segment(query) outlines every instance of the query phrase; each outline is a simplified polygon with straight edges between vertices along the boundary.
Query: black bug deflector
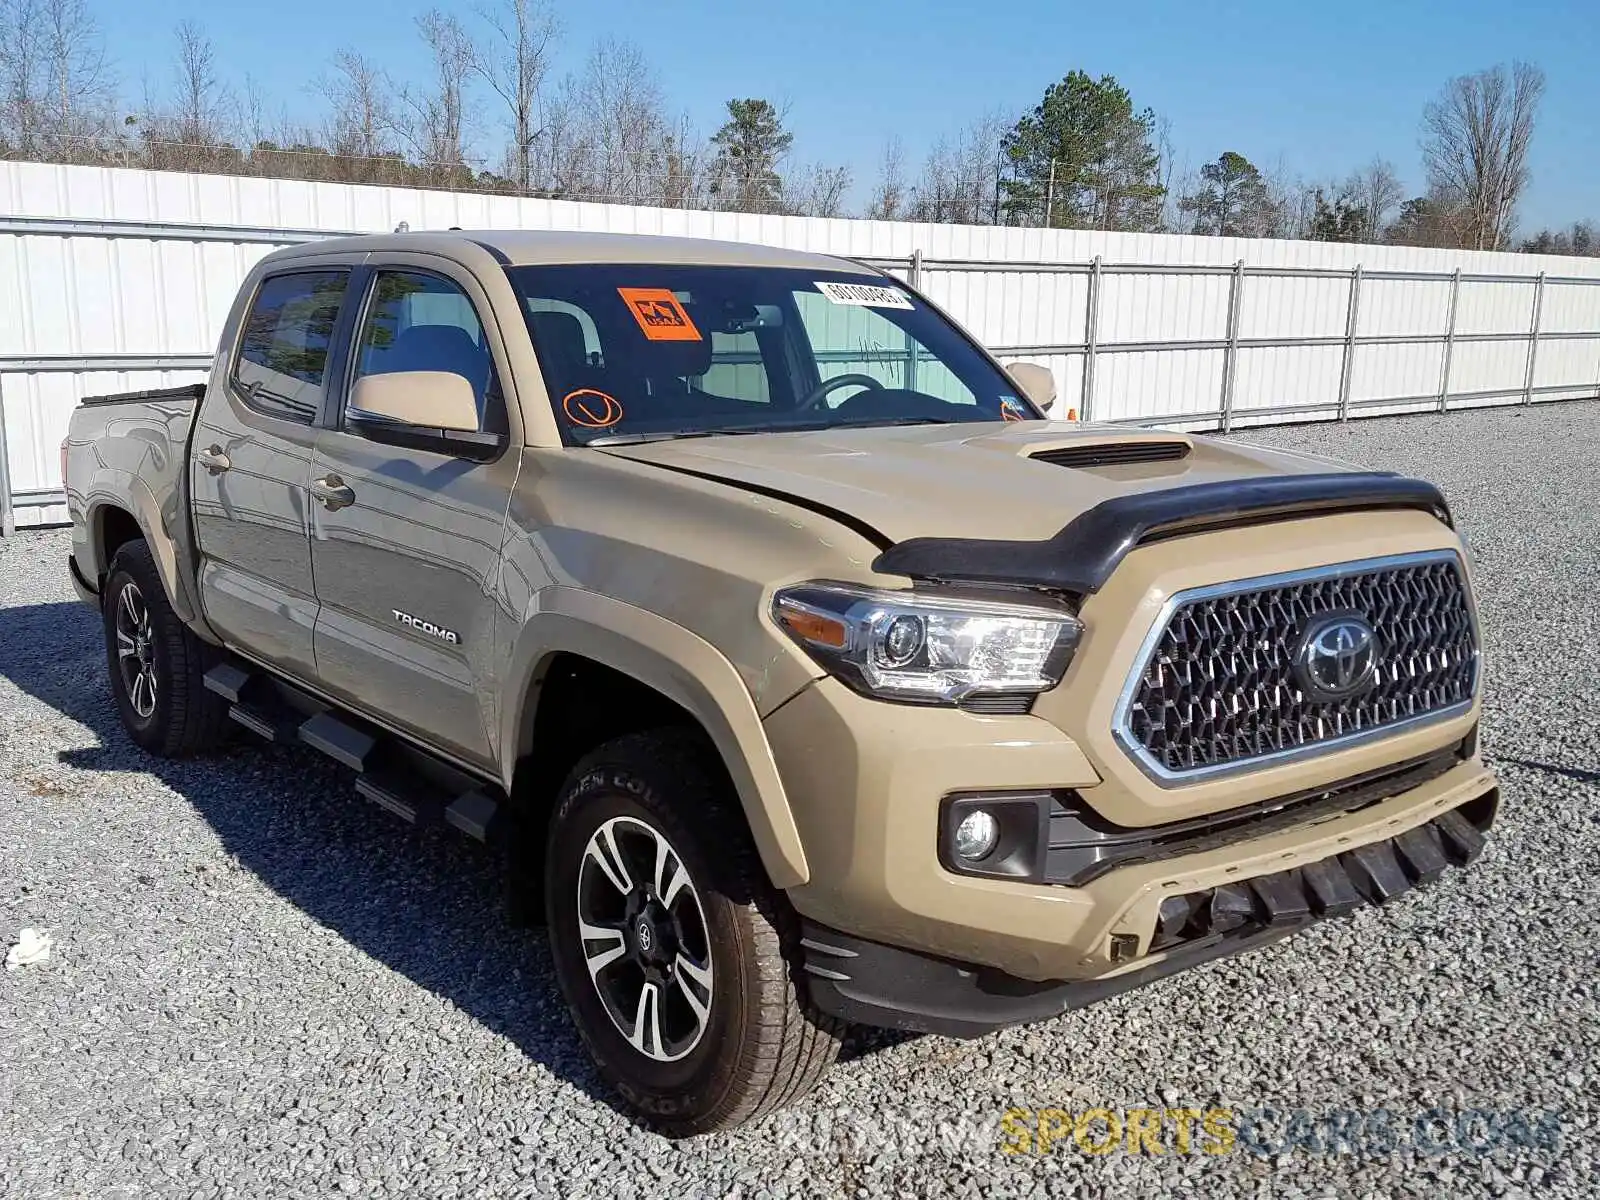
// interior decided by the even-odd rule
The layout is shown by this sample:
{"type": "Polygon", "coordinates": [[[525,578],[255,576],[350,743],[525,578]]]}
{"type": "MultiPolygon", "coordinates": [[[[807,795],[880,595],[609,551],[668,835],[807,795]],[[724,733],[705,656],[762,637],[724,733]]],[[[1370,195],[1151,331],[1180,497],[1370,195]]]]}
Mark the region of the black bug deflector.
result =
{"type": "Polygon", "coordinates": [[[1039,541],[915,537],[883,551],[873,563],[873,571],[931,581],[1046,587],[1079,594],[1095,593],[1104,585],[1123,558],[1140,543],[1188,533],[1329,512],[1400,508],[1428,511],[1450,525],[1449,507],[1437,487],[1425,481],[1387,473],[1354,472],[1282,476],[1215,482],[1121,496],[1103,502],[1078,516],[1051,538],[1039,541]]]}
{"type": "Polygon", "coordinates": [[[1387,904],[1414,888],[1434,882],[1449,866],[1465,866],[1481,854],[1485,841],[1482,830],[1457,809],[1385,841],[1369,844],[1299,868],[1257,877],[1188,895],[1170,897],[1163,903],[1151,950],[1158,951],[1223,935],[1241,935],[1295,927],[1317,918],[1344,916],[1365,904],[1387,904]]]}
{"type": "Polygon", "coordinates": [[[812,1002],[823,1011],[847,1021],[962,1038],[977,1037],[1004,1026],[1047,1020],[1211,961],[1270,944],[1322,920],[1345,916],[1366,904],[1383,904],[1436,880],[1447,868],[1465,866],[1480,854],[1499,802],[1493,789],[1400,835],[1288,871],[1274,873],[1168,900],[1147,951],[1160,956],[1146,965],[1106,978],[1066,982],[1035,982],[943,958],[861,939],[802,919],[803,968],[812,1002]]]}

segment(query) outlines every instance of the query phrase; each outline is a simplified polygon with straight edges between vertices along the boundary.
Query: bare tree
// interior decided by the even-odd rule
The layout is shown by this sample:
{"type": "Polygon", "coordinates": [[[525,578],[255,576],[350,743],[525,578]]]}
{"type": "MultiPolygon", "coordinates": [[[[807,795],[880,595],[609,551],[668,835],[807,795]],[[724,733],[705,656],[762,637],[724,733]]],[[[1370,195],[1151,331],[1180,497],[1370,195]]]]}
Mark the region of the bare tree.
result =
{"type": "Polygon", "coordinates": [[[1404,189],[1392,164],[1376,156],[1368,165],[1352,175],[1345,184],[1345,190],[1360,216],[1359,240],[1366,243],[1378,243],[1391,215],[1396,211],[1405,197],[1404,189]]]}
{"type": "Polygon", "coordinates": [[[1542,71],[1534,65],[1518,62],[1509,71],[1503,66],[1452,79],[1424,112],[1422,148],[1432,190],[1455,201],[1470,215],[1464,244],[1477,250],[1499,250],[1508,244],[1513,229],[1516,206],[1529,181],[1528,154],[1546,81],[1542,71]]]}
{"type": "Polygon", "coordinates": [[[1276,163],[1264,176],[1267,186],[1268,204],[1264,216],[1264,236],[1291,239],[1303,239],[1308,236],[1314,219],[1316,188],[1293,173],[1281,156],[1276,163]]]}
{"type": "Polygon", "coordinates": [[[544,132],[539,123],[539,107],[542,89],[549,70],[549,57],[558,31],[556,19],[542,0],[498,0],[498,8],[485,5],[478,10],[494,36],[491,45],[480,47],[474,63],[478,73],[509,110],[512,141],[508,161],[519,191],[527,192],[533,185],[534,143],[544,132]]]}
{"type": "Polygon", "coordinates": [[[198,24],[186,19],[177,26],[178,60],[171,133],[175,140],[187,146],[206,147],[217,145],[226,139],[226,115],[231,99],[218,74],[214,45],[198,24]]]}
{"type": "Polygon", "coordinates": [[[666,207],[689,208],[698,205],[707,154],[706,146],[685,116],[680,120],[676,128],[663,134],[660,156],[662,167],[661,181],[654,202],[666,207]]]}
{"type": "Polygon", "coordinates": [[[852,174],[848,166],[829,166],[818,163],[810,166],[800,173],[798,180],[785,180],[785,207],[797,215],[828,218],[844,216],[844,200],[852,181],[852,174]]]}
{"type": "Polygon", "coordinates": [[[1001,112],[993,112],[981,117],[953,139],[941,139],[930,152],[914,190],[914,198],[908,214],[912,220],[947,223],[984,224],[997,220],[1001,141],[1012,122],[1001,112]]]}
{"type": "Polygon", "coordinates": [[[899,137],[892,137],[885,145],[876,186],[865,212],[866,219],[890,221],[900,219],[909,201],[909,189],[905,178],[904,149],[899,137]]]}
{"type": "Polygon", "coordinates": [[[682,204],[684,195],[695,192],[703,154],[686,134],[686,127],[669,125],[663,117],[667,104],[658,76],[636,45],[608,38],[595,45],[581,73],[565,77],[551,101],[539,172],[542,187],[557,196],[638,204],[682,204]]]}
{"type": "Polygon", "coordinates": [[[257,79],[247,72],[244,79],[244,89],[240,107],[241,131],[246,145],[251,149],[273,140],[269,132],[266,112],[267,100],[257,79]]]}
{"type": "Polygon", "coordinates": [[[113,80],[107,62],[103,35],[82,0],[38,0],[45,72],[48,77],[50,98],[45,115],[46,135],[69,160],[97,152],[109,138],[113,80]]]}
{"type": "Polygon", "coordinates": [[[8,0],[0,6],[0,139],[25,156],[39,153],[45,83],[42,10],[39,0],[8,0]]]}
{"type": "Polygon", "coordinates": [[[336,52],[329,72],[316,85],[333,107],[326,136],[334,153],[372,159],[386,154],[386,138],[396,122],[392,95],[384,73],[353,49],[345,48],[336,52]]]}
{"type": "Polygon", "coordinates": [[[1159,156],[1158,181],[1161,191],[1161,201],[1158,222],[1158,231],[1165,231],[1173,227],[1178,197],[1174,193],[1181,174],[1187,169],[1187,164],[1180,168],[1172,131],[1171,119],[1163,116],[1157,118],[1154,141],[1159,156]]]}
{"type": "Polygon", "coordinates": [[[417,27],[429,51],[434,76],[426,87],[402,87],[395,132],[407,142],[415,156],[425,163],[448,172],[465,165],[467,148],[467,82],[474,70],[477,53],[469,35],[457,18],[432,8],[417,19],[417,27]]]}

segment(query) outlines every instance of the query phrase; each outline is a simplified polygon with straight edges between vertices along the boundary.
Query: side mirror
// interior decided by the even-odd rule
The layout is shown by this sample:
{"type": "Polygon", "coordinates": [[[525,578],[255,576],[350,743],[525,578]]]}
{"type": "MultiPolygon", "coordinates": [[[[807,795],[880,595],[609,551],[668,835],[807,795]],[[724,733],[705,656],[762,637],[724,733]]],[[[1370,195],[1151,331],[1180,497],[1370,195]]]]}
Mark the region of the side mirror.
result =
{"type": "Polygon", "coordinates": [[[496,457],[508,441],[502,434],[480,432],[478,410],[474,390],[466,378],[452,372],[410,371],[365,376],[357,381],[351,391],[345,420],[354,430],[372,441],[482,461],[496,457]]]}
{"type": "Polygon", "coordinates": [[[1054,374],[1049,369],[1034,363],[1015,361],[1005,364],[1005,370],[1025,396],[1039,408],[1048,414],[1056,399],[1057,392],[1054,374]]]}
{"type": "Polygon", "coordinates": [[[352,390],[349,408],[351,417],[374,417],[415,425],[454,431],[477,431],[479,423],[475,397],[471,384],[462,376],[450,372],[432,371],[407,371],[366,376],[358,380],[352,390]]]}

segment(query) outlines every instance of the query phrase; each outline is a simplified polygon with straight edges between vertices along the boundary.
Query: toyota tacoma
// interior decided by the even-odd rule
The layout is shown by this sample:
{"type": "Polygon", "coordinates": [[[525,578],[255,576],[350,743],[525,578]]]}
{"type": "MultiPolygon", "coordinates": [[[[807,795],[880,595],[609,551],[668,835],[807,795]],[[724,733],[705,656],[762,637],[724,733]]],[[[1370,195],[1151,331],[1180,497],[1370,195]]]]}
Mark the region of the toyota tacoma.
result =
{"type": "Polygon", "coordinates": [[[1499,799],[1477,747],[1482,665],[1469,562],[1443,496],[1427,482],[1220,439],[1048,420],[1054,380],[1040,365],[1000,364],[912,285],[849,260],[720,242],[555,233],[450,231],[327,240],[270,253],[243,280],[205,385],[85,399],[63,445],[76,591],[102,615],[111,688],[129,737],[155,756],[201,754],[238,728],[323,751],[351,769],[355,792],[402,818],[504,845],[513,911],[546,924],[555,978],[600,1073],[635,1116],[674,1136],[729,1127],[789,1104],[823,1076],[849,1023],[966,1037],[1063,1012],[1406,892],[1477,856],[1499,799]]]}

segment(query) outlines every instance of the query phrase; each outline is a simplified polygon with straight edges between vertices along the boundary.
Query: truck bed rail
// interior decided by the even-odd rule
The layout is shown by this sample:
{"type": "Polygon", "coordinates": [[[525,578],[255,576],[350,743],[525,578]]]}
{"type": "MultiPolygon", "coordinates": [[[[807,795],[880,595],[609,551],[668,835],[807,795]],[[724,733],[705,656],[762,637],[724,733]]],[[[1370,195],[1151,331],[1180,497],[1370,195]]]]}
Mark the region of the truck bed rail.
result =
{"type": "Polygon", "coordinates": [[[105,394],[84,397],[79,403],[81,407],[94,407],[127,403],[169,400],[191,400],[197,402],[203,397],[206,387],[203,382],[176,387],[105,394]]]}

